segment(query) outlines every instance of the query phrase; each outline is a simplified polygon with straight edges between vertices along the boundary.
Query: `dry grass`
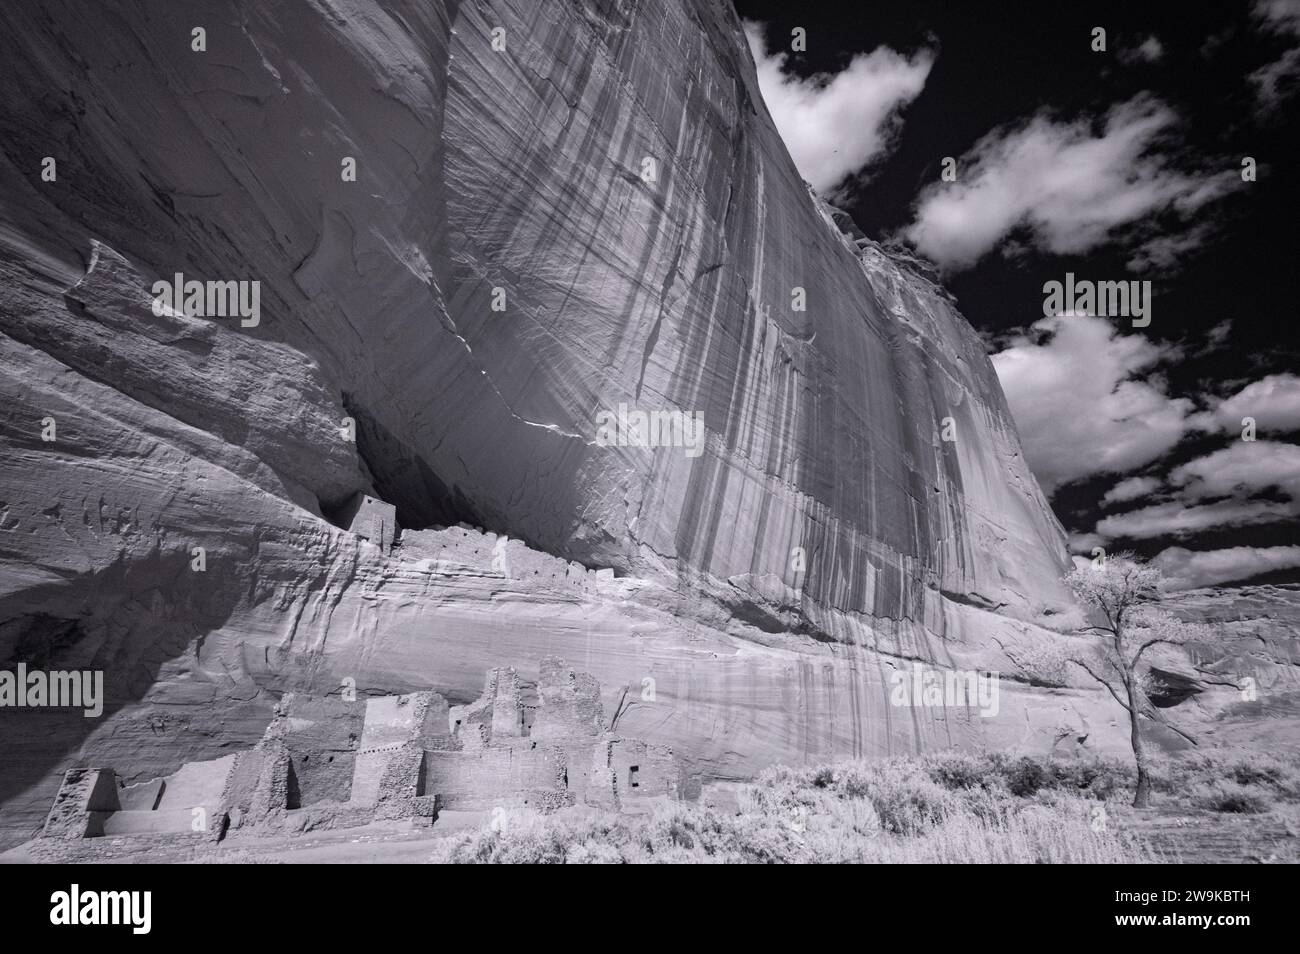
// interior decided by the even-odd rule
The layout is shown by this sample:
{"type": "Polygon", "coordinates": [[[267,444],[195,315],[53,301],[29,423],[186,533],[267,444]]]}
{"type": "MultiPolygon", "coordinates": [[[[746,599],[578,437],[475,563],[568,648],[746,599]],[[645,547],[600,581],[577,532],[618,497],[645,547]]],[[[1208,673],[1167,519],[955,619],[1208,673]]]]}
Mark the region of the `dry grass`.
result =
{"type": "MultiPolygon", "coordinates": [[[[815,770],[771,769],[742,791],[738,812],[722,813],[686,804],[663,805],[650,816],[622,816],[570,810],[547,815],[521,811],[499,814],[494,825],[447,840],[433,860],[462,863],[1132,863],[1158,860],[1140,843],[1097,823],[1097,802],[1042,785],[1026,764],[1004,760],[1005,771],[988,771],[988,764],[968,756],[947,755],[831,766],[815,770]]],[[[1072,787],[1078,779],[1064,772],[1072,787]]]]}
{"type": "Polygon", "coordinates": [[[1268,754],[1218,750],[1193,753],[1158,764],[1154,773],[1156,790],[1167,803],[1231,814],[1264,814],[1278,807],[1300,803],[1300,766],[1294,757],[1289,760],[1268,754]]]}
{"type": "MultiPolygon", "coordinates": [[[[920,757],[842,764],[807,770],[773,767],[741,791],[736,812],[718,812],[688,804],[663,805],[650,816],[622,816],[575,809],[548,815],[517,811],[498,816],[495,825],[445,840],[434,860],[467,863],[1130,863],[1178,860],[1155,852],[1140,838],[1110,822],[1132,798],[1134,773],[1130,764],[1106,759],[1036,759],[995,754],[938,753],[920,757]]],[[[1237,814],[1275,814],[1300,804],[1300,763],[1267,755],[1210,750],[1160,762],[1154,768],[1157,807],[1237,814]]]]}

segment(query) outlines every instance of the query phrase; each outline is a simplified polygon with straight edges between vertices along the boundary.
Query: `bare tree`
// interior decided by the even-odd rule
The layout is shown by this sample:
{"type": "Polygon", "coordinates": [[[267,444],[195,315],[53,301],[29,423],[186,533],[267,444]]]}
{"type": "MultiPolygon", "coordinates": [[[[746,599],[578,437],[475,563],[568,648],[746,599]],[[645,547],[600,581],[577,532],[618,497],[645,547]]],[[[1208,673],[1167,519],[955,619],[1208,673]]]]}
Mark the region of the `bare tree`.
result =
{"type": "Polygon", "coordinates": [[[1078,600],[1103,621],[1084,630],[1096,637],[1092,652],[1070,657],[1072,661],[1105,687],[1129,715],[1132,747],[1137,770],[1137,785],[1133,806],[1144,808],[1150,803],[1150,773],[1139,722],[1144,709],[1150,708],[1147,693],[1149,674],[1140,664],[1146,651],[1159,644],[1179,645],[1202,635],[1202,627],[1184,623],[1158,606],[1162,573],[1157,567],[1140,562],[1132,553],[1121,553],[1072,570],[1064,579],[1078,600]]]}

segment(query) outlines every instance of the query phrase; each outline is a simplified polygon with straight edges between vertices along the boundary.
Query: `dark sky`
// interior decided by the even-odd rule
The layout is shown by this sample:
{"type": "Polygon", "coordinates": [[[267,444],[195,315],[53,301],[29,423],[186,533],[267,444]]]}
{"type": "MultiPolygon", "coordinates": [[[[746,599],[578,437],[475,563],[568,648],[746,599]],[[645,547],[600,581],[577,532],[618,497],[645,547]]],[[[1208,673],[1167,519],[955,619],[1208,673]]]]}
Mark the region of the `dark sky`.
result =
{"type": "MultiPolygon", "coordinates": [[[[1027,326],[1042,317],[1043,283],[1072,271],[1079,277],[1152,279],[1155,317],[1146,332],[1156,339],[1185,344],[1184,358],[1161,366],[1170,395],[1228,394],[1265,375],[1300,370],[1300,333],[1296,332],[1300,282],[1296,249],[1300,188],[1295,163],[1298,95],[1285,100],[1269,114],[1261,115],[1249,74],[1286,53],[1289,38],[1261,31],[1251,19],[1251,4],[1166,2],[1006,3],[930,2],[831,4],[735,0],[741,17],[765,23],[770,47],[788,50],[791,28],[806,28],[808,51],[790,54],[789,67],[800,76],[841,71],[853,56],[883,45],[906,54],[926,47],[938,53],[923,90],[904,111],[893,151],[867,169],[866,182],[840,203],[866,233],[881,240],[910,223],[918,192],[938,179],[942,156],[960,157],[990,130],[1022,122],[1043,109],[1062,121],[1103,114],[1111,107],[1146,91],[1174,108],[1181,118],[1170,153],[1188,168],[1239,168],[1242,156],[1254,156],[1261,167],[1259,181],[1202,211],[1211,232],[1202,246],[1170,271],[1133,274],[1125,269],[1132,248],[1110,243],[1076,256],[1056,256],[1034,249],[1012,257],[996,252],[945,280],[971,324],[994,334],[1027,326]],[[1137,61],[1120,55],[1154,34],[1165,50],[1158,62],[1137,61]],[[1197,356],[1210,329],[1228,318],[1233,323],[1224,348],[1197,356]],[[1090,50],[1091,30],[1106,27],[1108,53],[1090,50]]],[[[1195,537],[1118,541],[1150,556],[1173,544],[1198,549],[1300,544],[1295,520],[1265,526],[1214,528],[1195,537]]],[[[1052,501],[1067,529],[1084,532],[1095,526],[1101,493],[1132,472],[1086,479],[1058,489],[1052,501]]],[[[1192,434],[1153,467],[1164,470],[1224,446],[1224,438],[1192,434]]],[[[1273,573],[1267,579],[1300,579],[1300,572],[1273,573]]]]}

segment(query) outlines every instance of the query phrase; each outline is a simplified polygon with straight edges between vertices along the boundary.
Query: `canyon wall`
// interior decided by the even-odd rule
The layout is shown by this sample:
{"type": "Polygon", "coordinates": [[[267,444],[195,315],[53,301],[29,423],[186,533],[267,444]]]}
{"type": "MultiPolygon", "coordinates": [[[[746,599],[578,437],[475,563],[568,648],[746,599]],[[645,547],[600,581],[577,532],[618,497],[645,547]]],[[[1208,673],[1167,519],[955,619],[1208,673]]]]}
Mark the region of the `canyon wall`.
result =
{"type": "Polygon", "coordinates": [[[278,692],[354,679],[363,692],[437,690],[456,703],[474,698],[484,669],[560,655],[614,689],[652,679],[657,690],[629,713],[629,732],[673,746],[704,775],[739,777],[767,764],[951,744],[1052,742],[1058,722],[1109,721],[1090,692],[1063,700],[1024,685],[996,720],[889,708],[886,673],[904,661],[1009,669],[1003,650],[1072,612],[1058,579],[1068,566],[1062,532],[1025,464],[1005,401],[978,337],[923,269],[867,241],[802,183],[764,107],[738,18],[722,0],[144,2],[102,5],[24,0],[0,8],[0,55],[6,64],[0,139],[0,663],[105,669],[109,702],[102,720],[49,711],[0,711],[0,809],[18,831],[44,810],[63,766],[108,759],[124,778],[149,778],[260,737],[278,692]],[[405,531],[464,522],[525,543],[535,552],[618,573],[598,591],[516,578],[489,566],[439,564],[412,544],[387,552],[337,524],[358,492],[391,502],[405,531]],[[187,280],[260,282],[257,324],[152,308],[152,283],[182,273],[187,280]],[[702,446],[624,446],[601,439],[600,415],[620,408],[703,416],[702,446]]]}

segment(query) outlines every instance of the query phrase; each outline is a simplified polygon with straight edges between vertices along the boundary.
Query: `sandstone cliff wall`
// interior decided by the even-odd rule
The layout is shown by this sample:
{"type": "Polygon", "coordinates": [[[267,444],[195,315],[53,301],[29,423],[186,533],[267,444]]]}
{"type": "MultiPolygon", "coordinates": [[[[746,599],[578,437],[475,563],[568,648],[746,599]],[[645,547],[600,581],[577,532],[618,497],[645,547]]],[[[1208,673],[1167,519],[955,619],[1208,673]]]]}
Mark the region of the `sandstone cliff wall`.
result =
{"type": "Polygon", "coordinates": [[[61,767],[102,752],[130,778],[154,777],[261,737],[277,692],[349,679],[390,691],[434,690],[468,702],[484,669],[563,655],[610,687],[655,677],[659,694],[629,714],[630,730],[722,775],[741,775],[767,763],[1020,734],[1028,718],[998,728],[888,711],[883,673],[894,657],[957,665],[998,661],[993,633],[1036,634],[1033,623],[1063,612],[1064,538],[1025,465],[1005,402],[978,339],[941,288],[881,250],[852,240],[802,184],[763,106],[737,17],[721,0],[180,2],[95,4],[15,2],[0,8],[0,56],[6,64],[0,138],[0,657],[108,671],[107,716],[0,712],[5,809],[42,816],[61,767]],[[636,592],[597,594],[441,570],[379,549],[334,524],[358,491],[392,502],[404,528],[469,522],[588,567],[615,567],[636,592]],[[179,271],[191,279],[260,281],[260,323],[153,313],[149,287],[179,271]],[[597,415],[620,406],[704,416],[703,448],[601,446],[597,415]],[[57,160],[55,181],[40,177],[45,156],[57,160]]]}

